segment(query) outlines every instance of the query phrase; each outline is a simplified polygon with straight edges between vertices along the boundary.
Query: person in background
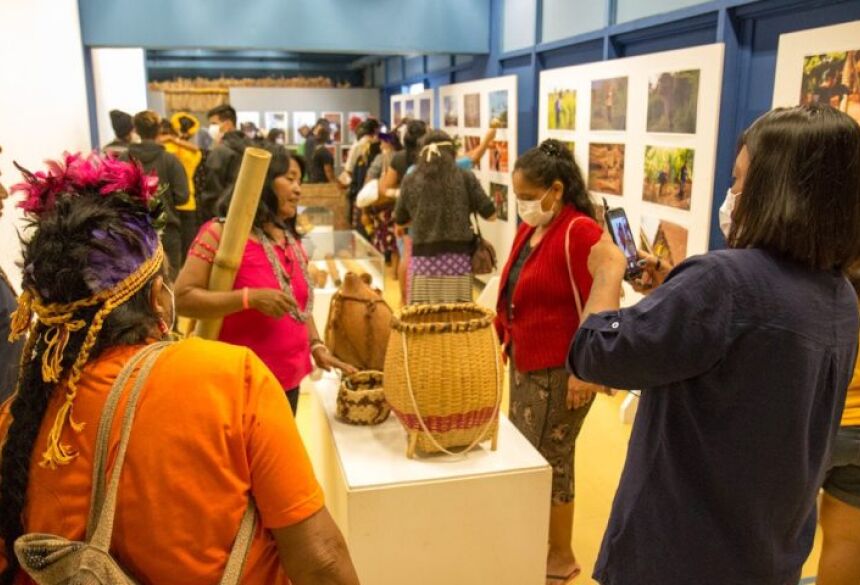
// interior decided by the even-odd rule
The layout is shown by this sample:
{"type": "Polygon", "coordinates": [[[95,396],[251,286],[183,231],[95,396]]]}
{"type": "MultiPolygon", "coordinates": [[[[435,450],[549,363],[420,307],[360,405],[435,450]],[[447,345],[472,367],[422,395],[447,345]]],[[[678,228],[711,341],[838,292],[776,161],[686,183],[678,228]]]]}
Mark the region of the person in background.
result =
{"type": "Polygon", "coordinates": [[[619,292],[626,268],[625,257],[606,235],[593,247],[588,262],[594,283],[567,365],[579,379],[616,388],[643,390],[625,464],[594,575],[599,583],[617,585],[656,583],[667,585],[746,583],[761,585],[796,585],[813,543],[816,526],[816,499],[828,466],[858,350],[858,298],[844,273],[860,259],[860,126],[848,116],[830,107],[812,105],[777,109],[762,116],[746,132],[735,164],[733,193],[737,194],[728,241],[730,248],[687,259],[671,271],[654,257],[645,257],[647,280],[636,284],[648,297],[631,307],[619,310],[619,292]]]}
{"type": "MultiPolygon", "coordinates": [[[[297,160],[282,146],[274,146],[269,148],[273,155],[255,218],[253,230],[245,248],[232,291],[218,292],[208,290],[209,279],[223,229],[223,220],[215,220],[203,225],[176,283],[176,304],[180,315],[196,319],[224,318],[218,340],[251,348],[274,373],[295,412],[298,404],[300,382],[311,370],[311,357],[321,369],[337,368],[350,373],[356,369],[334,358],[321,339],[313,320],[313,290],[308,274],[308,260],[296,228],[297,207],[300,198],[302,170],[297,160]]],[[[226,214],[231,196],[221,201],[222,218],[226,214]]]]}
{"type": "MultiPolygon", "coordinates": [[[[0,409],[0,584],[30,583],[15,555],[14,544],[23,534],[45,533],[78,542],[86,538],[97,436],[108,395],[123,367],[170,331],[174,316],[172,292],[154,222],[160,210],[152,206],[158,184],[134,163],[72,156],[46,170],[53,180],[29,176],[23,204],[35,225],[24,247],[24,279],[20,313],[12,329],[17,335],[29,330],[27,360],[22,366],[20,389],[15,398],[0,409]],[[59,184],[61,197],[52,196],[59,184]]],[[[240,582],[250,585],[359,585],[343,536],[330,516],[286,399],[271,371],[248,349],[194,338],[165,346],[144,379],[120,480],[110,553],[136,583],[214,583],[223,572],[251,496],[258,516],[240,582]]],[[[119,421],[107,437],[108,453],[119,451],[119,421]]],[[[116,419],[127,409],[121,401],[116,419]]]]}
{"type": "Polygon", "coordinates": [[[278,145],[283,146],[286,144],[286,134],[284,130],[279,128],[274,128],[268,131],[266,140],[270,144],[278,145]]]}
{"type": "MultiPolygon", "coordinates": [[[[825,477],[820,509],[820,519],[823,535],[823,542],[818,568],[816,583],[820,585],[852,585],[860,583],[860,355],[858,355],[852,379],[848,388],[846,401],[825,477]]],[[[860,301],[860,265],[855,265],[848,276],[860,301]]]]}
{"type": "Polygon", "coordinates": [[[302,156],[306,156],[307,152],[306,147],[306,143],[307,139],[311,134],[311,128],[307,125],[303,125],[298,129],[298,133],[302,140],[303,141],[296,145],[296,153],[302,156]]]}
{"type": "MultiPolygon", "coordinates": [[[[0,404],[4,403],[14,392],[17,384],[19,363],[24,340],[9,341],[9,337],[12,318],[17,305],[17,296],[15,288],[4,270],[0,266],[0,404]]],[[[0,181],[0,218],[2,218],[5,204],[9,194],[4,185],[0,181]]]]}
{"type": "Polygon", "coordinates": [[[130,145],[134,142],[134,129],[132,116],[125,112],[116,109],[109,112],[111,125],[115,135],[114,140],[103,147],[102,151],[106,154],[110,155],[119,156],[125,153],[130,145]]]}
{"type": "Polygon", "coordinates": [[[199,228],[196,196],[195,175],[202,159],[202,150],[192,141],[199,129],[199,123],[193,115],[185,112],[178,112],[173,115],[170,121],[162,120],[162,132],[159,137],[159,142],[165,146],[166,151],[177,157],[185,170],[188,181],[189,202],[177,206],[177,214],[180,220],[181,250],[181,257],[184,263],[189,248],[199,228]]]}
{"type": "Polygon", "coordinates": [[[328,147],[330,139],[330,134],[327,127],[321,127],[316,134],[313,151],[309,152],[306,149],[306,155],[309,159],[308,182],[312,184],[327,183],[335,183],[339,185],[334,170],[335,161],[333,156],[328,147]]]}
{"type": "Polygon", "coordinates": [[[319,143],[319,134],[321,130],[330,128],[328,119],[323,118],[319,118],[305,136],[304,150],[302,154],[309,161],[310,161],[319,143]]]}
{"type": "Polygon", "coordinates": [[[574,457],[576,440],[593,402],[595,386],[577,394],[578,385],[565,369],[567,350],[580,322],[580,312],[590,293],[592,280],[587,263],[591,248],[601,239],[602,231],[596,221],[596,213],[581,173],[570,151],[559,141],[550,138],[517,159],[512,178],[521,221],[508,261],[502,272],[495,325],[506,355],[510,361],[510,419],[551,465],[553,471],[549,539],[546,576],[547,584],[558,585],[574,579],[581,571],[572,547],[574,508],[574,457]]]}
{"type": "MultiPolygon", "coordinates": [[[[382,175],[379,181],[379,197],[394,198],[398,196],[400,186],[408,171],[416,163],[420,146],[420,142],[427,132],[427,126],[425,122],[418,120],[401,123],[405,130],[403,134],[403,150],[394,154],[387,170],[382,175]]],[[[408,271],[409,263],[412,253],[412,241],[406,226],[395,226],[395,231],[399,260],[396,272],[400,286],[401,298],[401,304],[407,304],[409,292],[409,276],[408,271]]]]}
{"type": "Polygon", "coordinates": [[[497,120],[493,120],[489,129],[482,139],[478,146],[457,158],[457,165],[466,170],[471,170],[476,167],[479,167],[482,158],[488,149],[490,144],[494,141],[500,124],[497,120]]]}
{"type": "Polygon", "coordinates": [[[475,175],[458,167],[455,162],[456,149],[449,135],[441,131],[430,131],[423,139],[415,171],[404,179],[395,209],[395,222],[401,226],[408,225],[413,242],[412,256],[409,266],[409,303],[472,302],[472,273],[471,258],[474,236],[471,225],[471,216],[474,212],[491,221],[495,220],[495,204],[486,194],[475,175]]]}
{"type": "Polygon", "coordinates": [[[164,206],[166,223],[161,236],[168,260],[169,273],[173,279],[182,265],[181,222],[177,208],[189,201],[189,181],[182,164],[176,156],[166,151],[166,147],[157,142],[161,121],[157,113],[147,110],[136,114],[133,121],[136,133],[141,137],[141,142],[131,145],[122,159],[138,161],[147,172],[154,171],[162,188],[161,196],[164,206]]]}
{"type": "MultiPolygon", "coordinates": [[[[396,275],[399,257],[393,214],[395,199],[384,195],[378,197],[374,203],[364,209],[365,214],[369,217],[372,227],[372,241],[376,249],[384,255],[387,264],[394,266],[396,275]]],[[[388,170],[395,155],[402,148],[396,134],[382,133],[378,134],[380,153],[373,160],[367,170],[364,183],[379,179],[388,170]]]]}
{"type": "Polygon", "coordinates": [[[231,192],[237,178],[244,151],[251,143],[243,133],[236,128],[237,120],[235,109],[225,104],[210,110],[207,114],[210,124],[208,132],[215,144],[210,150],[205,160],[206,180],[206,187],[199,195],[197,203],[201,219],[206,220],[216,217],[218,202],[227,194],[231,192]]]}

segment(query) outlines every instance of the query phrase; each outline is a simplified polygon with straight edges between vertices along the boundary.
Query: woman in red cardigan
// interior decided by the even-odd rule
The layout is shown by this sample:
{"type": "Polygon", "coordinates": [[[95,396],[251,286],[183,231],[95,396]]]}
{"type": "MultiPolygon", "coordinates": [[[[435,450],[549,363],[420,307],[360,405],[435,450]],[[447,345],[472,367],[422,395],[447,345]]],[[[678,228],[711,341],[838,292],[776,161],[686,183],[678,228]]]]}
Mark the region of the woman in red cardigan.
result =
{"type": "Polygon", "coordinates": [[[520,157],[515,166],[512,179],[521,222],[508,262],[503,271],[497,308],[496,327],[511,363],[510,419],[549,462],[553,470],[552,497],[547,575],[547,584],[567,583],[581,572],[571,545],[574,505],[574,444],[598,387],[585,384],[571,377],[565,369],[566,355],[580,321],[581,308],[588,299],[592,283],[587,263],[591,247],[600,240],[602,231],[596,221],[595,209],[572,154],[562,142],[550,139],[520,157]]]}

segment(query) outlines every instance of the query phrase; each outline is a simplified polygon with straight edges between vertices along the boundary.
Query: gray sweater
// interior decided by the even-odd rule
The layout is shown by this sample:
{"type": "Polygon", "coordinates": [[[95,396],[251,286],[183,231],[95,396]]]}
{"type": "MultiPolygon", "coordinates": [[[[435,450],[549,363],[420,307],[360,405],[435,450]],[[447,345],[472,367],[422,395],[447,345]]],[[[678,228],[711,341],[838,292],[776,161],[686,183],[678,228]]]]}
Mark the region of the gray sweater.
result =
{"type": "Polygon", "coordinates": [[[432,182],[415,172],[406,176],[401,185],[401,193],[395,208],[395,222],[402,225],[410,223],[409,231],[413,241],[413,254],[417,256],[431,256],[448,253],[471,253],[474,236],[469,217],[476,212],[486,219],[495,213],[495,205],[485,192],[477,178],[472,172],[457,168],[454,188],[446,189],[441,184],[432,182]]]}

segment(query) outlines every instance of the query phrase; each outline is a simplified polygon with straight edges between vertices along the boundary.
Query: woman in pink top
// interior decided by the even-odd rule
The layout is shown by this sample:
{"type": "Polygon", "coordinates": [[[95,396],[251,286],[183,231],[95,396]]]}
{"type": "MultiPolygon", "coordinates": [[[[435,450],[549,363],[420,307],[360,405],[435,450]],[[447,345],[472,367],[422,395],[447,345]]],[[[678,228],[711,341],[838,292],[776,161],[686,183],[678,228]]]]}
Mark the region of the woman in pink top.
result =
{"type": "MultiPolygon", "coordinates": [[[[207,287],[223,226],[222,220],[214,220],[204,225],[192,245],[186,262],[176,282],[176,306],[179,314],[196,319],[224,318],[219,340],[252,349],[273,372],[286,392],[294,412],[297,408],[299,383],[312,370],[311,359],[322,369],[338,368],[350,373],[356,369],[334,358],[321,340],[313,320],[312,311],[313,292],[309,284],[308,259],[296,228],[296,219],[303,169],[299,159],[291,156],[281,145],[271,148],[273,155],[252,230],[236,278],[233,292],[210,292],[207,287]]],[[[221,211],[225,216],[230,200],[221,201],[221,211]]]]}

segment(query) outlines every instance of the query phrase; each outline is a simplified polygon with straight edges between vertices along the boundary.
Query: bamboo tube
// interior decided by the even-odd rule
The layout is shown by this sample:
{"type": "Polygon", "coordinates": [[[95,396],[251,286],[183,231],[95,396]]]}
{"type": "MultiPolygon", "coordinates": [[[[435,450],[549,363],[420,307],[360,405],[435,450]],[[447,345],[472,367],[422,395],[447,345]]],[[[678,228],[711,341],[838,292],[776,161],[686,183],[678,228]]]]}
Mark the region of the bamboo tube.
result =
{"type": "MultiPolygon", "coordinates": [[[[235,279],[254,220],[272,155],[266,150],[250,147],[245,149],[241,165],[218,249],[209,280],[209,290],[222,292],[232,290],[235,279]]],[[[222,319],[199,320],[196,330],[197,336],[207,339],[217,339],[222,325],[222,319]]]]}

